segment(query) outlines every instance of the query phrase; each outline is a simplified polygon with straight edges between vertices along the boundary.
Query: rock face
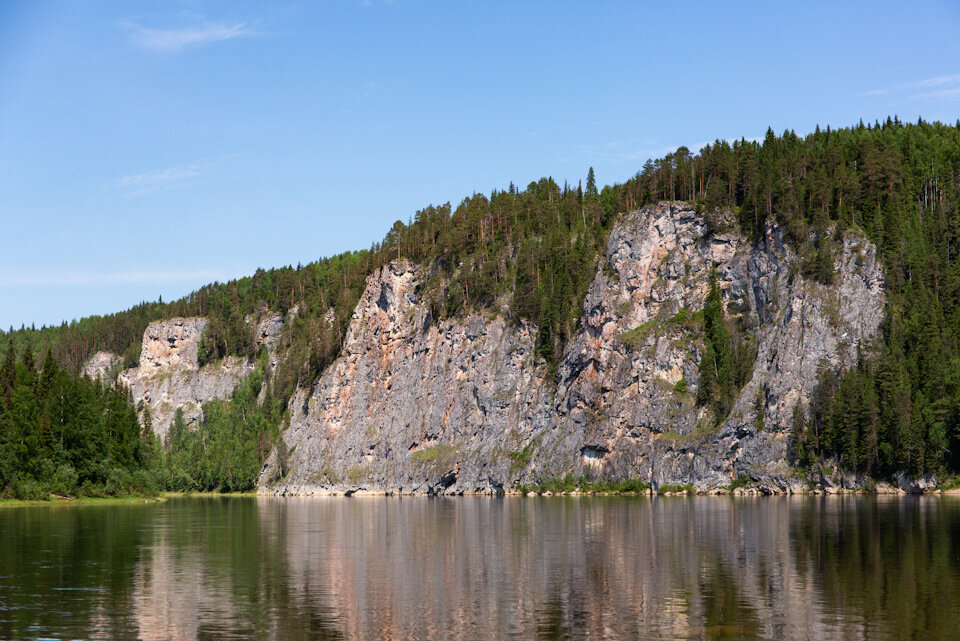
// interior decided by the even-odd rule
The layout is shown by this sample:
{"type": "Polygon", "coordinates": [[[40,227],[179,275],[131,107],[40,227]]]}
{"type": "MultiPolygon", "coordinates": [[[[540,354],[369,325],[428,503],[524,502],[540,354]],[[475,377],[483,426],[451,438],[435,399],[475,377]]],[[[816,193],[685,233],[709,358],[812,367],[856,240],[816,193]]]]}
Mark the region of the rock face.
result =
{"type": "MultiPolygon", "coordinates": [[[[198,359],[199,341],[208,321],[204,318],[176,318],[152,323],[144,331],[139,367],[128,369],[118,374],[117,380],[129,389],[135,404],[143,403],[145,413],[149,412],[150,422],[155,432],[162,438],[166,435],[178,409],[182,410],[187,425],[192,426],[201,418],[203,403],[215,399],[228,399],[242,380],[254,370],[255,364],[239,357],[227,357],[218,362],[200,367],[198,359]]],[[[257,340],[267,345],[269,353],[274,354],[282,321],[279,315],[266,313],[257,326],[257,340]]],[[[98,352],[84,365],[83,372],[92,378],[96,376],[106,377],[106,373],[119,366],[120,357],[106,352],[98,352]]]]}
{"type": "Polygon", "coordinates": [[[144,333],[139,367],[126,370],[117,377],[131,392],[135,403],[143,402],[145,411],[149,411],[152,427],[161,438],[165,437],[178,409],[182,410],[186,424],[192,427],[202,416],[202,404],[215,398],[227,399],[244,378],[254,370],[254,364],[237,357],[228,357],[200,368],[198,357],[199,340],[208,323],[206,318],[175,318],[169,320],[150,323],[144,333]]]}
{"type": "Polygon", "coordinates": [[[198,369],[198,349],[200,338],[208,323],[207,318],[174,318],[167,321],[160,321],[149,324],[145,331],[141,350],[139,371],[144,375],[157,371],[168,371],[173,368],[186,369],[198,369]]]}
{"type": "Polygon", "coordinates": [[[340,358],[323,375],[312,390],[300,389],[291,402],[291,425],[284,437],[288,447],[296,443],[284,488],[295,493],[315,493],[338,487],[342,492],[366,486],[399,492],[435,492],[454,486],[480,491],[501,486],[510,462],[503,449],[513,446],[522,447],[523,433],[529,433],[543,378],[532,357],[535,331],[525,326],[513,327],[501,318],[470,317],[434,324],[426,306],[419,305],[417,268],[404,261],[386,266],[367,280],[367,287],[353,315],[340,358]]]}
{"type": "Polygon", "coordinates": [[[155,432],[162,438],[166,436],[174,419],[177,409],[182,409],[186,425],[191,428],[202,416],[202,403],[215,399],[227,399],[239,385],[241,381],[255,369],[255,365],[242,358],[232,356],[200,368],[195,361],[180,363],[175,366],[148,369],[134,368],[122,372],[117,378],[130,390],[135,403],[143,402],[145,410],[149,410],[151,424],[155,432]]]}
{"type": "Polygon", "coordinates": [[[113,380],[113,375],[116,374],[122,362],[122,358],[119,356],[110,352],[101,351],[96,353],[85,363],[81,369],[81,373],[93,380],[99,379],[106,384],[112,384],[113,380]]]}
{"type": "Polygon", "coordinates": [[[267,309],[262,309],[259,313],[259,321],[256,316],[251,316],[246,319],[247,325],[252,325],[256,322],[255,337],[256,343],[258,347],[263,346],[267,347],[268,352],[275,353],[279,341],[283,324],[283,317],[280,313],[272,312],[267,309]]]}
{"type": "Polygon", "coordinates": [[[418,268],[402,261],[371,274],[349,329],[341,356],[310,389],[299,389],[291,402],[291,423],[280,449],[262,471],[261,492],[284,494],[376,492],[498,492],[539,478],[588,472],[614,479],[639,477],[656,485],[689,483],[702,490],[728,485],[739,476],[749,477],[764,491],[793,491],[803,487],[787,460],[787,440],[796,406],[805,411],[820,368],[854,363],[858,346],[875,335],[883,316],[883,275],[872,244],[848,234],[835,264],[835,284],[827,288],[800,275],[798,258],[783,243],[781,230],[770,224],[761,242],[751,243],[734,231],[710,231],[706,220],[684,203],[664,203],[624,215],[611,234],[605,256],[586,297],[579,333],[568,345],[555,379],[547,380],[547,365],[534,359],[535,326],[513,324],[495,313],[434,322],[420,297],[418,268]],[[755,337],[757,357],[750,377],[725,421],[718,427],[710,409],[695,405],[704,330],[694,314],[703,307],[714,269],[728,316],[739,316],[755,337]]]}
{"type": "MultiPolygon", "coordinates": [[[[268,354],[267,369],[268,375],[272,375],[279,363],[279,344],[283,328],[284,320],[281,314],[262,308],[258,314],[259,318],[252,316],[246,319],[249,325],[256,323],[255,338],[258,349],[265,346],[268,354]]],[[[262,403],[267,391],[266,386],[261,389],[260,402],[262,403]]]]}
{"type": "Polygon", "coordinates": [[[781,230],[769,225],[761,242],[751,244],[735,233],[709,233],[706,222],[690,208],[677,204],[664,204],[627,215],[612,233],[606,251],[611,270],[599,270],[586,299],[582,327],[561,364],[554,410],[556,421],[545,433],[545,441],[559,444],[543,451],[543,467],[552,470],[578,464],[569,460],[569,452],[580,452],[580,467],[589,466],[615,478],[638,477],[657,484],[690,484],[701,490],[724,486],[743,475],[757,482],[765,491],[794,491],[804,487],[786,460],[788,438],[796,405],[805,412],[821,368],[854,364],[858,345],[874,336],[882,319],[884,299],[882,273],[873,245],[848,235],[835,265],[836,283],[828,288],[798,275],[798,259],[783,243],[781,230]],[[714,268],[728,317],[740,315],[756,337],[757,356],[751,374],[724,423],[717,428],[711,410],[696,407],[703,328],[687,319],[703,307],[714,268]]]}

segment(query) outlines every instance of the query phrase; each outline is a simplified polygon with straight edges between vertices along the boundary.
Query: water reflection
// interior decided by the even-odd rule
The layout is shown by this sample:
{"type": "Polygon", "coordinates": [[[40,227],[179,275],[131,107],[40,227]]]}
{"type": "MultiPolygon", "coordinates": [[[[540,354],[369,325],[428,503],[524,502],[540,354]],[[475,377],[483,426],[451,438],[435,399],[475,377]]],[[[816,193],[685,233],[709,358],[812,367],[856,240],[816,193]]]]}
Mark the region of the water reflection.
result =
{"type": "Polygon", "coordinates": [[[951,596],[960,592],[960,500],[949,497],[805,497],[766,499],[696,498],[362,498],[260,499],[224,497],[177,499],[161,504],[3,509],[0,514],[0,638],[208,639],[633,639],[860,639],[955,639],[960,613],[951,596]]]}

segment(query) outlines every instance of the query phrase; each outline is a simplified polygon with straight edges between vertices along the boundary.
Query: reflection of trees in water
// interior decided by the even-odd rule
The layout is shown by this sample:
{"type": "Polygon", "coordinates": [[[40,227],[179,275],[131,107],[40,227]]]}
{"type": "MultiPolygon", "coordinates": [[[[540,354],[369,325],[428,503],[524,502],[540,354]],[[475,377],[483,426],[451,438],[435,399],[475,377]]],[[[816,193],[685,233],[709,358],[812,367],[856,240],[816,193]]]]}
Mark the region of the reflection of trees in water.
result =
{"type": "Polygon", "coordinates": [[[755,638],[760,630],[755,610],[750,603],[743,599],[737,582],[720,561],[716,562],[714,567],[705,570],[700,579],[698,586],[702,601],[702,612],[703,628],[706,638],[713,640],[723,640],[755,638]]]}
{"type": "Polygon", "coordinates": [[[951,600],[960,587],[955,560],[960,554],[960,504],[944,499],[814,498],[738,500],[727,498],[437,498],[277,499],[215,498],[173,500],[163,505],[10,511],[1,516],[0,638],[17,638],[37,622],[53,625],[50,636],[130,638],[159,639],[256,638],[269,639],[442,638],[692,638],[697,639],[952,638],[960,620],[951,600]],[[88,588],[80,591],[57,591],[59,587],[88,588]]]}
{"type": "Polygon", "coordinates": [[[136,505],[85,506],[52,506],[4,509],[0,516],[0,637],[8,639],[28,636],[44,636],[48,631],[67,638],[83,638],[96,628],[108,637],[135,638],[136,630],[128,616],[132,608],[131,576],[138,557],[142,520],[149,517],[149,509],[136,505]]]}
{"type": "Polygon", "coordinates": [[[759,524],[787,517],[787,504],[768,502],[758,511],[728,500],[553,499],[426,499],[295,502],[282,511],[289,567],[300,598],[306,603],[325,593],[333,599],[347,636],[413,636],[417,638],[493,638],[514,635],[520,638],[626,638],[644,636],[715,638],[746,638],[765,631],[792,627],[804,639],[811,628],[804,608],[791,620],[790,609],[804,604],[803,598],[789,604],[777,595],[799,591],[784,568],[787,555],[787,527],[759,524]],[[327,523],[322,532],[304,533],[302,523],[327,523]],[[343,556],[348,540],[358,553],[343,556]]]}
{"type": "Polygon", "coordinates": [[[791,541],[799,573],[809,574],[816,587],[825,614],[863,620],[868,638],[955,639],[960,620],[952,600],[960,591],[956,560],[960,555],[960,503],[951,497],[832,497],[806,501],[796,509],[791,522],[791,541]]]}
{"type": "MultiPolygon", "coordinates": [[[[283,532],[272,532],[261,527],[261,515],[255,499],[228,497],[203,497],[169,501],[161,512],[150,548],[145,549],[139,566],[135,588],[140,597],[137,613],[140,637],[147,639],[205,639],[238,638],[278,639],[342,639],[343,635],[322,609],[304,609],[292,590],[286,567],[283,532]]],[[[267,519],[272,523],[284,527],[284,520],[267,519]]]]}
{"type": "MultiPolygon", "coordinates": [[[[247,527],[223,527],[225,515],[199,516],[202,541],[173,539],[173,549],[199,548],[208,585],[230,585],[230,607],[244,617],[211,621],[197,633],[250,630],[261,637],[294,639],[411,636],[422,638],[515,636],[548,639],[657,636],[713,639],[912,636],[949,638],[955,619],[943,613],[943,599],[960,587],[949,562],[959,550],[948,534],[958,529],[958,515],[929,501],[807,498],[766,500],[690,499],[388,499],[259,501],[255,513],[235,513],[227,518],[247,527]]],[[[234,510],[252,510],[254,502],[240,502],[234,510]]]]}

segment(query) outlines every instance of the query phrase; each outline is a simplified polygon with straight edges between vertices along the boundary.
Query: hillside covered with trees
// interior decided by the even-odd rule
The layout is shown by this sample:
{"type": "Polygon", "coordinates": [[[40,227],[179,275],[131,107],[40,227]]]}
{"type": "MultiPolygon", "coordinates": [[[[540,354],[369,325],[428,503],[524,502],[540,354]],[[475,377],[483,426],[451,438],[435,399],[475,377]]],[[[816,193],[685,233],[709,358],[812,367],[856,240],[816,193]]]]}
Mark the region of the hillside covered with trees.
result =
{"type": "MultiPolygon", "coordinates": [[[[249,403],[250,390],[238,390],[250,411],[234,413],[228,404],[204,414],[212,434],[246,433],[246,421],[257,421],[256,437],[245,440],[262,461],[265,435],[276,435],[283,418],[283,407],[297,385],[312,382],[336,357],[367,274],[393,259],[406,258],[426,266],[426,294],[433,319],[455,316],[468,310],[507,303],[512,319],[530,321],[538,327],[537,353],[554,366],[576,328],[583,300],[616,215],[659,200],[695,201],[704,214],[728,208],[746,236],[758,239],[770,218],[783,227],[807,274],[830,285],[837,244],[847,230],[858,230],[877,245],[886,270],[887,318],[877,344],[863,347],[859,363],[846,372],[825,371],[808,413],[798,412],[792,448],[796,462],[808,465],[836,457],[844,467],[883,476],[901,470],[914,474],[957,472],[960,463],[960,125],[891,120],[841,129],[819,129],[805,136],[768,131],[763,141],[717,141],[694,154],[684,146],[661,159],[648,161],[630,181],[598,188],[592,169],[580,185],[559,184],[550,178],[466,198],[454,208],[449,204],[424,207],[405,223],[397,221],[382,240],[367,250],[347,253],[306,265],[258,271],[252,277],[209,285],[173,303],[144,303],[124,312],[39,329],[25,328],[2,333],[0,347],[28,372],[28,361],[49,350],[61,376],[73,381],[82,363],[98,349],[123,354],[126,367],[136,363],[142,333],[149,322],[178,315],[203,315],[211,319],[200,355],[207,362],[232,354],[255,358],[256,345],[246,320],[265,306],[293,317],[280,343],[286,359],[266,384],[269,404],[249,403]]],[[[176,443],[168,444],[167,474],[159,482],[168,486],[244,489],[250,486],[212,460],[200,471],[197,456],[178,456],[176,443]]],[[[736,351],[737,327],[723,325],[714,299],[708,313],[711,347],[719,356],[736,351]]],[[[732,366],[697,400],[724,409],[732,390],[742,385],[742,368],[732,366]]],[[[23,395],[6,394],[0,420],[3,449],[13,441],[23,395]]],[[[238,453],[236,469],[253,470],[252,459],[238,453]]],[[[22,384],[35,389],[40,379],[18,374],[22,384]]]]}

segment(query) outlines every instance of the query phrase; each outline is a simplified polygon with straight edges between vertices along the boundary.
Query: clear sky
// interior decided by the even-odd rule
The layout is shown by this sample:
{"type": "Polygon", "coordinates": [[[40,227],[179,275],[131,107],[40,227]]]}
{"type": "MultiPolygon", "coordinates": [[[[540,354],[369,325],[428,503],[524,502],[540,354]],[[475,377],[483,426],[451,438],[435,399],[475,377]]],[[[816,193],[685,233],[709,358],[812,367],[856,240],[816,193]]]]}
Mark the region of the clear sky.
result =
{"type": "Polygon", "coordinates": [[[0,327],[47,324],[124,309],[142,300],[173,299],[209,282],[370,246],[398,219],[406,221],[418,208],[548,176],[577,183],[592,165],[601,184],[626,180],[651,158],[684,144],[694,150],[717,138],[762,137],[768,126],[805,133],[818,125],[843,126],[893,116],[953,122],[960,116],[960,5],[955,0],[929,3],[479,2],[25,2],[0,2],[0,327]]]}

